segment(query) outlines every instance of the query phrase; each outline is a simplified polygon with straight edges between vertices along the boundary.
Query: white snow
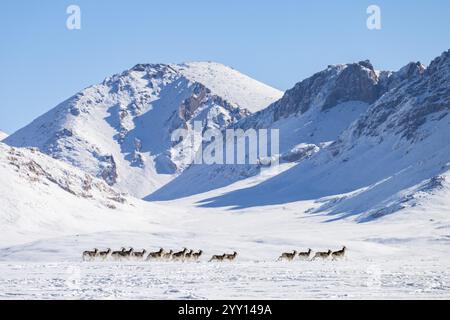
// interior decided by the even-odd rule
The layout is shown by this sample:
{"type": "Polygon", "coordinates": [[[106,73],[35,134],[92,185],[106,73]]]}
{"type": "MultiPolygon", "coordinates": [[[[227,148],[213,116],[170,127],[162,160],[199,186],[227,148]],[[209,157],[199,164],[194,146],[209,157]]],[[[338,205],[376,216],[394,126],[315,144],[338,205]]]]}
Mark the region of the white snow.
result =
{"type": "MultiPolygon", "coordinates": [[[[62,221],[67,221],[67,215],[61,211],[59,229],[45,227],[50,215],[48,211],[36,208],[42,222],[38,227],[42,229],[41,233],[21,233],[21,224],[16,236],[1,232],[0,265],[0,298],[43,299],[108,298],[131,299],[143,298],[164,299],[221,299],[340,298],[346,299],[377,298],[448,298],[450,294],[450,255],[446,249],[450,220],[442,208],[448,208],[449,190],[448,185],[445,192],[437,195],[424,207],[411,208],[396,215],[365,224],[356,224],[350,219],[330,223],[327,216],[303,213],[314,204],[309,200],[289,204],[232,211],[221,208],[210,209],[199,207],[198,202],[206,197],[217,196],[216,192],[163,204],[133,203],[137,208],[109,217],[106,213],[98,212],[89,220],[82,212],[78,212],[79,222],[70,221],[70,228],[62,221]],[[199,263],[151,262],[81,262],[81,251],[95,247],[118,248],[129,245],[137,249],[156,250],[160,247],[177,250],[186,247],[205,250],[205,255],[199,263]],[[347,259],[339,262],[274,262],[281,252],[293,250],[305,250],[310,246],[313,250],[336,249],[344,244],[349,248],[347,259]],[[235,263],[207,263],[211,255],[234,250],[240,253],[235,263]]],[[[86,203],[78,202],[86,211],[90,208],[86,203]]],[[[241,181],[232,188],[242,188],[245,184],[241,181]]]]}
{"type": "Polygon", "coordinates": [[[283,92],[251,78],[227,66],[213,62],[190,62],[185,64],[175,65],[171,66],[180,72],[189,79],[203,84],[212,90],[216,94],[235,104],[252,112],[261,110],[282,97],[283,92]]]}
{"type": "Polygon", "coordinates": [[[355,264],[347,262],[337,264],[329,263],[298,263],[288,264],[269,262],[243,262],[232,264],[213,265],[205,263],[184,264],[180,263],[126,264],[39,263],[0,263],[0,271],[3,275],[0,279],[0,299],[197,299],[361,299],[448,299],[449,281],[450,271],[432,263],[418,265],[412,262],[401,265],[386,260],[378,263],[366,262],[355,264]]]}
{"type": "Polygon", "coordinates": [[[0,130],[0,141],[1,141],[6,138],[9,137],[7,136],[9,135],[4,132],[0,130]]]}

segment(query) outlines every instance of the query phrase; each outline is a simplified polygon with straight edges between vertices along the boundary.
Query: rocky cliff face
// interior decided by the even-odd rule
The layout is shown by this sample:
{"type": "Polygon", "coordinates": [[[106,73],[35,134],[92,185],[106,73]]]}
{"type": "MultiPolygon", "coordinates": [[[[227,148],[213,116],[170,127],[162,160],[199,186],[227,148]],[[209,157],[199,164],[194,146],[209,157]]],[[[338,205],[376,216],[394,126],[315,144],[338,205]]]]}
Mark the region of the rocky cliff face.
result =
{"type": "Polygon", "coordinates": [[[300,115],[305,113],[312,108],[319,109],[325,111],[338,105],[350,101],[360,101],[366,103],[373,103],[383,92],[379,84],[380,78],[369,61],[361,61],[363,62],[341,65],[331,65],[326,69],[298,83],[291,89],[286,91],[283,97],[274,103],[268,108],[249,117],[248,122],[258,118],[262,125],[266,125],[287,117],[296,115],[300,115]]]}
{"type": "Polygon", "coordinates": [[[313,108],[322,111],[326,111],[347,102],[356,101],[371,104],[378,100],[385,93],[397,87],[405,81],[412,81],[418,78],[425,72],[425,68],[420,62],[410,63],[396,72],[384,71],[379,72],[375,70],[371,63],[367,60],[362,62],[340,65],[331,65],[326,69],[298,83],[291,89],[286,91],[283,97],[267,108],[248,117],[238,124],[244,127],[250,127],[255,125],[263,127],[282,119],[291,116],[301,115],[313,108]]]}
{"type": "Polygon", "coordinates": [[[381,71],[379,75],[379,83],[381,92],[384,93],[389,91],[400,85],[403,81],[410,81],[415,79],[422,75],[425,71],[425,66],[418,62],[411,62],[396,72],[386,71],[381,71]]]}
{"type": "Polygon", "coordinates": [[[426,70],[419,64],[410,64],[401,70],[398,77],[394,74],[391,78],[399,84],[374,103],[371,107],[345,134],[341,140],[347,140],[348,144],[362,136],[381,139],[389,134],[399,136],[413,142],[424,138],[427,133],[418,130],[421,126],[438,121],[446,117],[450,109],[450,51],[446,51],[439,57],[432,61],[430,65],[426,70]],[[403,80],[399,80],[402,76],[403,80]]]}

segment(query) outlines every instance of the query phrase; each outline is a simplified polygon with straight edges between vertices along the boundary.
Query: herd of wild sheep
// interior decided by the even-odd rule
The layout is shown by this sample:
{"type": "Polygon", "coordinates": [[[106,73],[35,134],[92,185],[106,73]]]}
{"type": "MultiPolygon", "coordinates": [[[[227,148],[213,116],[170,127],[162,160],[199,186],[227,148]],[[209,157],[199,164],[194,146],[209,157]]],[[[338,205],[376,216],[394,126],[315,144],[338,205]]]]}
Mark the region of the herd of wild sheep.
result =
{"type": "MultiPolygon", "coordinates": [[[[110,248],[104,251],[100,251],[96,248],[92,251],[85,251],[82,256],[84,261],[88,261],[99,260],[103,261],[109,259],[119,261],[133,260],[140,261],[154,261],[158,260],[163,261],[180,261],[184,262],[189,261],[198,261],[203,254],[203,250],[196,251],[185,248],[178,252],[174,252],[173,250],[167,251],[162,248],[158,251],[154,252],[148,252],[144,249],[141,251],[136,251],[131,247],[128,251],[125,247],[118,251],[112,251],[110,248]]],[[[233,261],[237,256],[237,251],[231,254],[215,255],[209,261],[233,261]]]]}
{"type": "MultiPolygon", "coordinates": [[[[96,248],[92,251],[84,251],[82,257],[84,261],[92,261],[97,260],[104,261],[109,259],[119,261],[133,260],[140,261],[180,261],[184,262],[193,261],[198,261],[203,254],[202,250],[196,251],[185,248],[179,252],[175,252],[172,250],[167,251],[162,248],[158,251],[154,252],[148,252],[144,249],[141,251],[136,251],[132,248],[128,249],[122,248],[118,251],[112,251],[110,248],[104,251],[100,251],[96,248]]],[[[293,261],[297,256],[300,260],[311,261],[318,259],[326,260],[330,258],[333,260],[344,258],[346,251],[345,245],[341,250],[333,251],[329,250],[324,252],[319,251],[314,253],[310,248],[309,250],[304,252],[297,252],[297,251],[282,253],[277,261],[293,261]]],[[[238,254],[235,250],[232,254],[226,253],[219,255],[213,255],[209,261],[234,261],[238,254]]]]}
{"type": "Polygon", "coordinates": [[[317,259],[327,260],[331,257],[332,260],[336,260],[341,259],[345,257],[346,249],[345,245],[341,250],[334,251],[330,250],[326,251],[317,251],[313,256],[313,252],[310,248],[309,250],[304,252],[298,252],[295,250],[291,253],[284,253],[279,257],[277,261],[285,260],[290,261],[294,260],[297,255],[300,260],[309,261],[313,261],[317,259]]]}

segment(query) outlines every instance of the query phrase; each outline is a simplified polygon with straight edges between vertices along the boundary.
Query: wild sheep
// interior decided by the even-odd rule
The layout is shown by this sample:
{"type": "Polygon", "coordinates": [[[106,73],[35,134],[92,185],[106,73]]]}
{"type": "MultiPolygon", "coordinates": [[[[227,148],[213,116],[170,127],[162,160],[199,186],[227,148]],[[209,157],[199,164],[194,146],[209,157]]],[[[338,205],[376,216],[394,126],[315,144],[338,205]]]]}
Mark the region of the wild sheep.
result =
{"type": "Polygon", "coordinates": [[[171,251],[162,254],[162,259],[166,260],[170,260],[172,256],[173,252],[173,250],[169,250],[171,251]]]}
{"type": "Polygon", "coordinates": [[[140,252],[132,252],[131,256],[136,259],[141,260],[143,259],[147,251],[144,249],[140,252]]]}
{"type": "Polygon", "coordinates": [[[148,255],[146,260],[148,261],[153,259],[157,259],[161,258],[164,252],[164,249],[162,248],[160,248],[160,250],[156,252],[152,252],[148,255]]]}
{"type": "Polygon", "coordinates": [[[178,252],[172,254],[172,259],[175,260],[183,260],[188,249],[186,248],[185,247],[182,251],[178,252]]]}
{"type": "Polygon", "coordinates": [[[295,250],[291,253],[282,253],[282,254],[278,259],[277,261],[285,260],[290,261],[292,261],[295,257],[297,253],[297,251],[295,250]]]}
{"type": "Polygon", "coordinates": [[[196,261],[198,260],[203,253],[203,251],[201,250],[197,251],[199,252],[194,252],[192,255],[192,259],[196,261]]]}
{"type": "Polygon", "coordinates": [[[191,250],[185,254],[184,258],[185,260],[189,260],[191,259],[194,252],[191,248],[191,250]]]}
{"type": "Polygon", "coordinates": [[[298,255],[301,260],[308,260],[312,252],[312,251],[309,247],[308,251],[304,252],[299,252],[298,255]]]}
{"type": "Polygon", "coordinates": [[[120,255],[119,253],[121,260],[122,258],[129,259],[132,254],[134,251],[135,250],[132,247],[127,251],[120,252],[120,255]]]}
{"type": "Polygon", "coordinates": [[[225,259],[231,261],[235,260],[236,256],[237,257],[238,254],[235,250],[233,254],[225,254],[225,259]]]}
{"type": "Polygon", "coordinates": [[[346,248],[344,245],[343,248],[340,250],[332,252],[331,257],[332,255],[332,260],[336,260],[341,259],[345,256],[346,248]]]}
{"type": "Polygon", "coordinates": [[[112,258],[118,260],[121,258],[121,254],[125,252],[126,249],[123,246],[120,251],[113,251],[111,255],[112,258]]]}
{"type": "Polygon", "coordinates": [[[102,260],[106,260],[110,253],[111,253],[111,249],[109,248],[105,251],[98,252],[100,253],[98,254],[99,256],[102,260]]]}
{"type": "Polygon", "coordinates": [[[84,251],[82,257],[84,261],[92,260],[96,257],[98,253],[98,249],[94,248],[94,250],[92,251],[84,251]]]}
{"type": "Polygon", "coordinates": [[[329,250],[326,252],[316,252],[316,253],[313,258],[312,260],[316,260],[317,258],[324,259],[324,260],[328,258],[331,254],[332,252],[333,251],[329,250]]]}
{"type": "Polygon", "coordinates": [[[213,255],[211,259],[210,258],[209,262],[216,261],[223,261],[225,258],[226,254],[222,254],[224,255],[213,255]]]}

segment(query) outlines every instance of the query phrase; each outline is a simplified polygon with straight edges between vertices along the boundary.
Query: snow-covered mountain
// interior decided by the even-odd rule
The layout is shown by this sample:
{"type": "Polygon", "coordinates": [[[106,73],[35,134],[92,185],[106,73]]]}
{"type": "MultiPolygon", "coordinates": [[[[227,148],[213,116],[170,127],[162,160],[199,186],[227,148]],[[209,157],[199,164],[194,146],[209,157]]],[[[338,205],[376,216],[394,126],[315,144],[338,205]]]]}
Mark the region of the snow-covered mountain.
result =
{"type": "Polygon", "coordinates": [[[4,132],[0,130],[0,141],[4,140],[7,136],[8,138],[8,136],[9,135],[4,132]]]}
{"type": "MultiPolygon", "coordinates": [[[[280,137],[280,162],[296,162],[309,158],[314,154],[333,143],[346,128],[359,117],[366,112],[370,104],[374,102],[387,91],[399,84],[423,72],[423,66],[417,62],[409,64],[397,72],[377,72],[369,61],[362,61],[357,63],[333,65],[296,84],[293,88],[287,91],[282,98],[261,111],[254,113],[235,123],[231,124],[231,127],[245,130],[250,129],[278,129],[280,137]]],[[[186,170],[178,177],[147,198],[157,200],[166,200],[190,195],[225,186],[234,182],[259,173],[262,166],[254,165],[217,165],[213,166],[205,165],[195,165],[186,170]]]]}
{"type": "Polygon", "coordinates": [[[210,207],[221,206],[241,208],[252,206],[269,205],[308,200],[315,201],[316,205],[310,212],[330,214],[338,218],[355,215],[359,221],[366,221],[392,213],[411,206],[421,205],[423,198],[427,198],[443,189],[444,194],[450,194],[445,182],[450,175],[450,141],[448,137],[450,126],[450,49],[433,61],[425,71],[420,64],[409,64],[396,75],[404,77],[396,80],[397,84],[379,98],[328,147],[290,169],[259,184],[245,189],[236,190],[212,199],[205,200],[204,205],[210,207]]]}
{"type": "Polygon", "coordinates": [[[229,206],[237,208],[293,202],[305,200],[315,202],[310,212],[334,214],[338,216],[356,215],[361,222],[396,211],[408,205],[414,205],[418,194],[432,192],[443,185],[450,161],[448,134],[449,84],[449,51],[433,61],[427,68],[418,62],[410,63],[396,72],[376,71],[369,61],[329,66],[324,70],[300,82],[282,96],[279,92],[221,65],[213,63],[192,63],[180,65],[140,65],[105,80],[102,84],[88,88],[6,139],[6,143],[16,146],[35,146],[44,152],[102,178],[119,189],[148,200],[172,200],[230,186],[236,182],[260,174],[265,165],[190,165],[179,160],[177,145],[169,140],[174,129],[184,128],[192,132],[193,120],[201,120],[203,128],[272,129],[280,129],[280,153],[275,155],[283,165],[278,172],[273,171],[247,189],[226,190],[223,196],[203,200],[203,206],[229,206]],[[267,107],[263,106],[269,101],[274,101],[267,107]]]}
{"type": "Polygon", "coordinates": [[[73,165],[95,176],[102,178],[110,185],[139,197],[146,196],[172,179],[185,169],[185,164],[177,160],[177,150],[171,140],[171,133],[177,128],[192,129],[194,121],[201,121],[204,128],[224,128],[250,114],[250,111],[258,111],[282,96],[281,92],[217,63],[197,62],[178,65],[152,64],[140,64],[122,73],[108,78],[102,83],[85,89],[34,121],[29,125],[8,137],[5,142],[11,146],[24,147],[36,147],[43,152],[73,165]]]}

